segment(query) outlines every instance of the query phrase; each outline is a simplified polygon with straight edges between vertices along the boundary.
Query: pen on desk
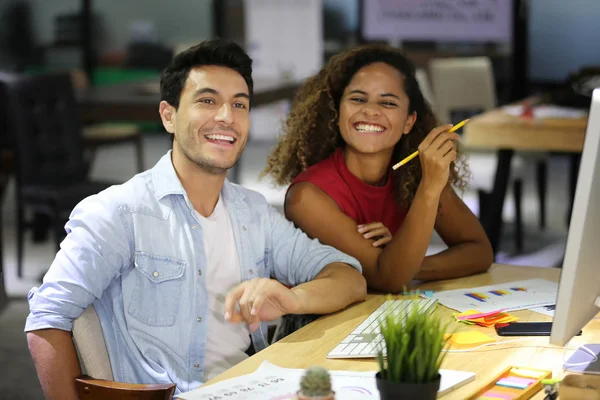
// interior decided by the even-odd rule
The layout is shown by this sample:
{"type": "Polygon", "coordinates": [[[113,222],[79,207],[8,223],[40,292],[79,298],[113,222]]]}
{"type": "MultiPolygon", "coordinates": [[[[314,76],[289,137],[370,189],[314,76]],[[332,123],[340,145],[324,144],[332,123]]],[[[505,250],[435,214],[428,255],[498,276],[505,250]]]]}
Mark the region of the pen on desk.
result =
{"type": "MultiPolygon", "coordinates": [[[[416,157],[419,153],[419,151],[417,150],[398,163],[393,166],[393,170],[395,170],[407,163],[416,157]]],[[[459,129],[466,124],[469,120],[470,119],[465,119],[452,127],[449,131],[450,132],[454,132],[459,129]]]]}

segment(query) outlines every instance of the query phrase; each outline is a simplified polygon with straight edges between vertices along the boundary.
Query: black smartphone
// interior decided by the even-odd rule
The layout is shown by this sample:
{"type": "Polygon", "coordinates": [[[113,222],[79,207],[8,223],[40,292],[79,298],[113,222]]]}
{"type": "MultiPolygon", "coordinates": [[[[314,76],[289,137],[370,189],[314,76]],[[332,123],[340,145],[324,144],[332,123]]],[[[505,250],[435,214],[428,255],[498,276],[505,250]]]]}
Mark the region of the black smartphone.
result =
{"type": "MultiPolygon", "coordinates": [[[[500,336],[550,336],[552,326],[552,322],[512,322],[514,323],[500,324],[496,324],[495,327],[496,333],[500,336]]],[[[581,330],[577,335],[582,335],[581,330]]]]}

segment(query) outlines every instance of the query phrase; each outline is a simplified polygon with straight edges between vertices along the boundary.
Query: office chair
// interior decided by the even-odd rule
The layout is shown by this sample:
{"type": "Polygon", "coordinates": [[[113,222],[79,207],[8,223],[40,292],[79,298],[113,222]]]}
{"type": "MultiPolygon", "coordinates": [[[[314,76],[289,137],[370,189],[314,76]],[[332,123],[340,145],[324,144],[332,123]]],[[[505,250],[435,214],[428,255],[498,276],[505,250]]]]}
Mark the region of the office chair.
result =
{"type": "MultiPolygon", "coordinates": [[[[478,113],[493,109],[497,106],[495,82],[491,62],[488,57],[466,57],[462,58],[451,58],[435,59],[431,61],[429,66],[436,103],[435,107],[438,117],[442,123],[457,123],[459,119],[465,118],[478,113]],[[463,116],[452,118],[456,112],[465,112],[463,116]]],[[[472,176],[472,182],[479,187],[479,197],[480,217],[485,206],[484,197],[492,188],[497,162],[497,154],[493,151],[479,151],[469,150],[467,155],[472,176]]],[[[512,158],[511,165],[512,184],[515,209],[515,247],[518,253],[523,250],[523,240],[522,201],[523,179],[526,166],[526,159],[523,153],[519,153],[512,158]]],[[[543,218],[545,207],[545,190],[539,190],[541,218],[543,218]]]]}
{"type": "Polygon", "coordinates": [[[114,382],[109,358],[101,326],[93,305],[90,305],[81,316],[74,320],[72,332],[74,345],[76,349],[83,375],[76,379],[76,387],[80,399],[94,400],[98,399],[117,400],[131,399],[150,400],[171,400],[176,386],[175,384],[133,384],[114,382]]]}
{"type": "MultiPolygon", "coordinates": [[[[143,138],[139,126],[133,123],[119,122],[117,123],[95,123],[83,125],[82,131],[85,147],[90,154],[87,161],[88,166],[91,168],[97,149],[104,146],[117,145],[124,143],[133,143],[136,155],[136,164],[137,172],[144,172],[143,147],[143,138]]],[[[87,75],[82,70],[76,69],[71,71],[71,76],[74,89],[79,90],[89,89],[90,85],[87,75]]]]}
{"type": "Polygon", "coordinates": [[[31,77],[22,76],[10,81],[4,81],[8,106],[8,126],[14,140],[16,187],[17,227],[17,275],[22,278],[22,264],[25,229],[32,227],[32,223],[26,220],[26,209],[48,216],[53,223],[57,251],[65,235],[64,226],[76,204],[85,198],[101,191],[116,183],[91,181],[87,175],[87,167],[83,157],[84,147],[77,107],[69,74],[50,74],[31,77]]]}

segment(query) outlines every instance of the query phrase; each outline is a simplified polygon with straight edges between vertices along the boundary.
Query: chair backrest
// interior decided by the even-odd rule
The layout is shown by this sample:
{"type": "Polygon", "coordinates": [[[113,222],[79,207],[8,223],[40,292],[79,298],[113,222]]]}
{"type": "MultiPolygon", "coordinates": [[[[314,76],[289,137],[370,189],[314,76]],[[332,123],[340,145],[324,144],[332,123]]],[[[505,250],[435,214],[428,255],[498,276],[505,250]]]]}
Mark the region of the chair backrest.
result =
{"type": "Polygon", "coordinates": [[[9,113],[8,110],[8,105],[7,84],[18,79],[18,74],[0,71],[0,150],[8,149],[13,150],[13,136],[9,133],[8,118],[9,113]]]}
{"type": "Polygon", "coordinates": [[[86,170],[83,153],[84,147],[78,108],[73,89],[70,75],[66,72],[35,76],[23,76],[13,81],[5,82],[9,116],[8,120],[10,132],[13,136],[16,151],[18,178],[20,184],[72,184],[85,180],[86,170]]]}
{"type": "Polygon", "coordinates": [[[138,384],[114,382],[111,366],[101,326],[93,305],[90,305],[73,323],[73,338],[83,375],[75,379],[75,384],[80,399],[93,400],[127,400],[131,399],[142,400],[171,400],[173,396],[176,386],[175,384],[138,384]]]}
{"type": "Polygon", "coordinates": [[[137,68],[161,71],[167,67],[174,55],[174,49],[157,43],[136,42],[129,44],[127,51],[127,56],[126,65],[130,68],[137,68]]]}
{"type": "Polygon", "coordinates": [[[112,381],[113,377],[110,361],[100,323],[94,308],[91,304],[81,316],[74,320],[72,330],[74,343],[76,348],[83,374],[85,374],[97,379],[112,381]]]}
{"type": "Polygon", "coordinates": [[[78,394],[79,400],[172,400],[176,385],[174,384],[129,384],[102,380],[90,379],[83,377],[75,379],[75,384],[78,394]]]}
{"type": "Polygon", "coordinates": [[[430,105],[435,113],[436,104],[429,79],[425,70],[421,68],[416,70],[416,79],[419,85],[421,91],[425,99],[430,105]]]}
{"type": "Polygon", "coordinates": [[[429,68],[438,115],[442,123],[458,122],[452,120],[452,111],[459,111],[474,110],[478,112],[493,109],[496,105],[496,93],[492,66],[489,57],[467,57],[463,58],[447,58],[435,59],[430,62],[429,68]]]}

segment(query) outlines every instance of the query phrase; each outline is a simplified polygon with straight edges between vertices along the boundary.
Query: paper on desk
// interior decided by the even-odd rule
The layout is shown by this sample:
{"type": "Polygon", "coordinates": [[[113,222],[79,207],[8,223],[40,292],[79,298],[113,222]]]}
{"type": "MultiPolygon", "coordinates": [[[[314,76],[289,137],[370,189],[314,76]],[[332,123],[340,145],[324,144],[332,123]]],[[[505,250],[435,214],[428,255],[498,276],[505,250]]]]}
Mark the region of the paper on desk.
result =
{"type": "MultiPolygon", "coordinates": [[[[537,119],[551,118],[568,119],[577,119],[582,118],[586,115],[586,111],[581,109],[557,106],[553,105],[541,105],[533,107],[533,117],[537,119]]],[[[514,116],[522,116],[524,109],[523,105],[512,105],[510,106],[504,106],[503,111],[508,114],[514,116]]]]}
{"type": "Polygon", "coordinates": [[[555,306],[554,304],[546,306],[533,308],[530,309],[530,310],[547,316],[554,317],[555,311],[555,306]]]}
{"type": "Polygon", "coordinates": [[[555,304],[557,295],[558,284],[544,279],[533,279],[529,280],[519,281],[503,284],[499,284],[481,287],[438,292],[434,293],[432,297],[436,299],[443,305],[449,308],[462,312],[469,310],[475,310],[479,312],[489,312],[498,310],[502,310],[506,312],[539,307],[555,304]]]}
{"type": "MultiPolygon", "coordinates": [[[[267,361],[263,361],[259,368],[253,373],[223,381],[176,396],[185,400],[216,399],[273,400],[291,400],[295,398],[304,370],[283,368],[275,365],[267,361]]],[[[343,371],[329,371],[332,378],[332,388],[336,393],[336,398],[347,400],[379,400],[379,393],[377,389],[375,378],[376,371],[365,372],[343,371]]],[[[446,370],[440,370],[442,377],[439,395],[447,392],[474,380],[476,373],[469,372],[446,370]]]]}

